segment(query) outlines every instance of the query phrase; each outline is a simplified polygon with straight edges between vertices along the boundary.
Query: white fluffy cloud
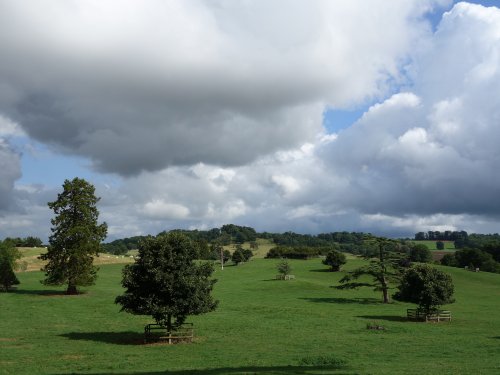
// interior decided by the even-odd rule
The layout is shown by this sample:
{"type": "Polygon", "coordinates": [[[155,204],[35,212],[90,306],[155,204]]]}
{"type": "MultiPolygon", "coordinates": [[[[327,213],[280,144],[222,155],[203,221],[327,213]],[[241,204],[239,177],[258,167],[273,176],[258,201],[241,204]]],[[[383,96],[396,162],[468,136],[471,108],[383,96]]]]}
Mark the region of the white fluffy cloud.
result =
{"type": "Polygon", "coordinates": [[[227,166],[244,165],[263,155],[299,146],[305,141],[311,141],[322,128],[322,116],[325,106],[342,106],[385,95],[388,80],[401,80],[400,66],[409,58],[414,43],[430,31],[421,15],[443,0],[409,1],[338,1],[314,0],[233,2],[225,0],[211,1],[162,1],[158,0],[76,1],[41,0],[34,2],[1,0],[0,5],[0,111],[21,125],[31,137],[68,153],[74,153],[90,158],[97,170],[126,176],[176,165],[192,165],[200,162],[227,166]]]}

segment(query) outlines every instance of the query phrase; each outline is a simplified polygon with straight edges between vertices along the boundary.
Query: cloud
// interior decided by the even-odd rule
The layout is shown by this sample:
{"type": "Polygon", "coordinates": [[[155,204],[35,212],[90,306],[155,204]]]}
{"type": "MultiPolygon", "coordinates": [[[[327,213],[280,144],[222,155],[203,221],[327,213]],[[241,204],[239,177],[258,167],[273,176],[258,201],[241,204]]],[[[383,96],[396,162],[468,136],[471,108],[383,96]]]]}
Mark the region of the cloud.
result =
{"type": "MultiPolygon", "coordinates": [[[[169,43],[163,25],[149,43],[156,46],[160,37],[165,37],[165,51],[177,51],[171,62],[161,50],[131,44],[141,53],[110,69],[112,60],[129,52],[131,43],[110,43],[106,31],[99,47],[88,44],[91,51],[78,63],[63,54],[82,53],[78,48],[55,48],[62,42],[45,44],[53,50],[39,52],[48,60],[56,51],[67,65],[39,81],[8,74],[10,91],[0,88],[0,108],[32,136],[92,159],[98,169],[124,174],[120,186],[97,186],[102,220],[108,222],[110,238],[156,233],[171,228],[213,228],[230,222],[251,226],[261,231],[325,232],[343,230],[402,236],[424,230],[466,230],[472,232],[497,232],[500,208],[497,197],[500,186],[498,141],[500,137],[500,100],[497,92],[500,85],[500,10],[462,3],[454,5],[432,34],[419,17],[432,3],[414,2],[376,3],[384,17],[372,19],[359,10],[357,2],[335,2],[336,7],[319,1],[304,10],[301,2],[293,3],[291,15],[271,12],[274,2],[254,2],[247,8],[235,9],[232,2],[180,2],[173,11],[197,20],[178,48],[169,43]],[[336,134],[323,134],[320,116],[327,105],[338,106],[362,102],[366,97],[379,98],[354,125],[336,134]],[[89,79],[89,57],[100,59],[95,79],[89,79]],[[296,29],[289,27],[302,11],[314,26],[298,24],[296,29]],[[257,27],[254,19],[266,15],[279,14],[274,25],[270,20],[257,27]],[[84,64],[74,86],[67,79],[77,64],[84,64]],[[375,30],[380,25],[381,33],[356,30],[362,20],[375,30]],[[208,44],[202,47],[196,27],[203,29],[208,44]],[[187,47],[198,45],[197,59],[188,59],[194,50],[187,47]],[[121,55],[114,50],[103,56],[102,52],[114,44],[121,55]],[[393,94],[395,80],[404,88],[393,94]],[[26,111],[14,117],[22,102],[26,111]],[[154,51],[160,60],[150,59],[154,51]]],[[[12,199],[36,210],[31,222],[22,228],[48,226],[45,203],[57,194],[43,189],[30,192],[16,188],[12,199]]],[[[135,22],[143,33],[150,29],[140,26],[145,13],[135,22]]],[[[22,223],[26,216],[14,215],[12,221],[22,223]]],[[[109,28],[120,30],[120,17],[109,28]]],[[[65,40],[73,43],[76,37],[70,31],[65,40]]],[[[62,38],[49,29],[45,32],[52,38],[62,38]]],[[[5,72],[9,63],[0,62],[0,72],[5,72]]],[[[130,38],[117,32],[114,38],[130,38]]]]}
{"type": "Polygon", "coordinates": [[[338,192],[346,206],[370,215],[382,214],[400,217],[407,215],[425,216],[438,214],[461,215],[499,215],[500,203],[495,197],[500,187],[498,140],[500,136],[500,103],[496,92],[500,86],[500,9],[460,3],[445,15],[435,34],[416,58],[417,73],[413,92],[396,94],[380,104],[375,105],[352,127],[339,134],[336,140],[323,147],[320,154],[331,172],[348,176],[348,183],[343,191],[338,192]]]}
{"type": "Polygon", "coordinates": [[[21,175],[20,155],[14,151],[10,145],[0,137],[0,212],[10,209],[14,207],[13,194],[14,183],[21,175]]]}
{"type": "Polygon", "coordinates": [[[35,2],[22,1],[0,1],[0,111],[21,125],[30,136],[67,154],[77,154],[91,159],[96,171],[117,173],[124,176],[137,175],[142,171],[157,171],[169,166],[192,165],[199,163],[233,166],[244,165],[277,151],[296,148],[306,141],[313,141],[322,128],[322,114],[326,106],[345,106],[384,96],[392,83],[406,80],[400,69],[412,53],[411,45],[431,31],[422,14],[449,1],[333,1],[287,1],[285,12],[281,1],[234,2],[225,0],[213,1],[66,1],[43,0],[35,2]]]}

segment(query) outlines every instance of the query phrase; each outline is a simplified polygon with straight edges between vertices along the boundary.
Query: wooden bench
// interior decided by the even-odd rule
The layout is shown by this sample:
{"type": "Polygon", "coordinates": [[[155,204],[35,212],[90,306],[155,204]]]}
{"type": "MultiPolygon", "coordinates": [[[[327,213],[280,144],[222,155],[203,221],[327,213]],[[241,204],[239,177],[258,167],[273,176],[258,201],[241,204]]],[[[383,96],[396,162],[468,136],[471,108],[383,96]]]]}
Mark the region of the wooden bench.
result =
{"type": "Polygon", "coordinates": [[[192,342],[194,335],[194,329],[192,323],[184,323],[182,326],[177,328],[176,330],[168,331],[167,327],[162,326],[158,324],[149,324],[145,326],[144,331],[145,337],[144,339],[145,343],[152,342],[168,342],[168,344],[173,344],[181,342],[192,342]]]}
{"type": "Polygon", "coordinates": [[[290,280],[295,279],[295,275],[288,275],[278,274],[280,275],[276,275],[276,279],[279,280],[290,280]]]}

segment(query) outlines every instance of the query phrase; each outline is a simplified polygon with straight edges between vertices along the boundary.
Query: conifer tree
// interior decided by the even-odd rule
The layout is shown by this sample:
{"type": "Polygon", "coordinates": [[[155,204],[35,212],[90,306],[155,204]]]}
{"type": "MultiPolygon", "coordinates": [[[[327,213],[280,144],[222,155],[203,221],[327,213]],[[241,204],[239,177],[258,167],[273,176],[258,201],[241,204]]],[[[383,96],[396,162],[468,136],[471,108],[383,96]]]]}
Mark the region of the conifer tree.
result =
{"type": "Polygon", "coordinates": [[[97,224],[99,213],[96,205],[100,198],[96,197],[94,186],[83,179],[75,178],[71,181],[65,180],[63,187],[63,192],[59,194],[56,201],[47,203],[56,215],[51,221],[52,225],[52,234],[49,238],[49,245],[47,253],[41,255],[40,259],[48,261],[42,269],[46,274],[46,278],[41,282],[47,285],[60,285],[67,284],[66,294],[78,294],[77,286],[86,286],[94,284],[97,274],[97,268],[93,264],[94,257],[98,255],[101,242],[105,239],[107,232],[107,223],[97,224]]]}

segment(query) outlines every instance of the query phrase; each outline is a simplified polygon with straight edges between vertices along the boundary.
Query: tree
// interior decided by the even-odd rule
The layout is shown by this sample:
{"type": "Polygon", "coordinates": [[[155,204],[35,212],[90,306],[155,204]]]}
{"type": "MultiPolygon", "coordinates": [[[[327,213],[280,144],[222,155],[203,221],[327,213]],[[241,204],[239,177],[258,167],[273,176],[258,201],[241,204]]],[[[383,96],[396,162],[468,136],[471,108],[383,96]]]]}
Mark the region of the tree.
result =
{"type": "Polygon", "coordinates": [[[440,241],[438,241],[437,240],[436,245],[437,250],[444,250],[445,247],[444,242],[440,241]]]}
{"type": "Polygon", "coordinates": [[[418,304],[419,308],[427,315],[437,310],[441,305],[453,302],[453,298],[454,286],[451,277],[445,273],[435,268],[428,265],[414,265],[405,271],[402,277],[398,290],[393,296],[396,300],[418,304]]]}
{"type": "Polygon", "coordinates": [[[237,245],[236,249],[232,255],[231,260],[237,265],[240,263],[248,261],[253,256],[253,252],[249,249],[243,249],[241,245],[237,245]]]}
{"type": "Polygon", "coordinates": [[[409,251],[409,260],[413,262],[418,262],[427,263],[432,261],[432,254],[428,247],[425,245],[421,244],[417,244],[417,245],[412,246],[409,251]]]}
{"type": "Polygon", "coordinates": [[[16,285],[20,283],[17,277],[14,272],[14,270],[16,267],[16,262],[21,256],[18,250],[6,241],[0,241],[0,283],[6,293],[7,293],[11,286],[16,285]]]}
{"type": "Polygon", "coordinates": [[[290,274],[291,274],[292,268],[290,264],[287,259],[282,259],[277,265],[277,269],[280,274],[284,277],[290,274]]]}
{"type": "Polygon", "coordinates": [[[41,282],[47,285],[60,285],[67,284],[66,294],[78,294],[77,286],[86,286],[94,284],[97,274],[97,267],[93,266],[94,256],[98,256],[101,241],[105,239],[107,232],[107,223],[97,224],[99,213],[96,205],[100,198],[96,197],[94,186],[83,179],[75,178],[71,181],[65,180],[63,187],[63,192],[59,194],[56,201],[47,203],[57,216],[51,220],[52,226],[52,234],[49,238],[49,245],[47,253],[41,255],[39,258],[48,262],[42,269],[47,277],[41,282]]]}
{"type": "Polygon", "coordinates": [[[332,272],[339,271],[340,271],[341,266],[346,263],[346,257],[343,253],[333,250],[328,253],[326,257],[322,262],[322,263],[331,267],[330,269],[332,272]]]}
{"type": "Polygon", "coordinates": [[[195,263],[197,250],[189,238],[180,233],[169,233],[153,237],[149,237],[142,241],[139,247],[139,253],[134,264],[128,265],[123,270],[122,286],[126,289],[124,294],[116,298],[115,302],[122,305],[121,311],[139,315],[150,315],[155,319],[156,323],[166,328],[169,333],[181,326],[189,315],[198,315],[215,310],[218,302],[213,300],[211,294],[215,280],[211,278],[213,267],[209,262],[195,263]]]}
{"type": "Polygon", "coordinates": [[[376,254],[376,258],[370,258],[369,264],[358,268],[346,274],[339,282],[343,285],[337,286],[337,289],[355,289],[359,287],[373,287],[377,291],[382,291],[383,299],[384,303],[390,303],[389,294],[390,283],[399,280],[401,273],[400,261],[402,256],[395,251],[399,244],[393,241],[382,238],[375,238],[368,241],[368,243],[376,253],[374,254],[369,252],[367,258],[376,254]],[[360,282],[354,281],[365,275],[372,276],[372,282],[360,282]]]}
{"type": "Polygon", "coordinates": [[[238,265],[238,264],[246,261],[246,258],[243,250],[239,244],[237,248],[235,251],[234,251],[231,258],[232,262],[238,265]]]}

